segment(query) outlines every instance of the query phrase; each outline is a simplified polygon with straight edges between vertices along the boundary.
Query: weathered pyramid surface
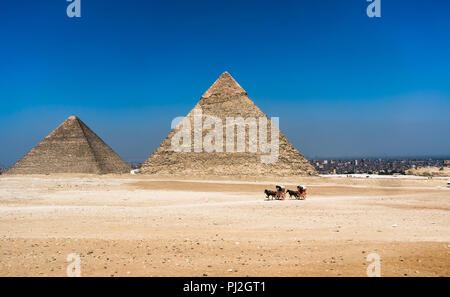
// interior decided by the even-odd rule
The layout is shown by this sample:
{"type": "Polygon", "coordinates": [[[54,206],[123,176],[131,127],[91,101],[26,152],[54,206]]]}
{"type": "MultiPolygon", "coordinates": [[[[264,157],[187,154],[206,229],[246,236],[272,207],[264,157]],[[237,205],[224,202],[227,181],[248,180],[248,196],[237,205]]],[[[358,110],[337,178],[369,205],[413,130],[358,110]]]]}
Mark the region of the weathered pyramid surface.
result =
{"type": "Polygon", "coordinates": [[[105,174],[112,173],[126,173],[130,171],[130,167],[106,144],[88,127],[77,117],[71,116],[7,171],[6,174],[38,174],[71,173],[105,174]]]}
{"type": "MultiPolygon", "coordinates": [[[[260,157],[267,154],[259,150],[255,152],[249,152],[248,127],[246,135],[246,148],[244,152],[227,152],[224,141],[224,147],[223,152],[195,152],[193,148],[190,152],[176,152],[172,149],[171,142],[172,137],[182,128],[179,124],[175,129],[173,129],[142,167],[141,172],[147,174],[191,176],[277,176],[316,175],[317,173],[307,160],[287,139],[283,133],[279,131],[279,156],[277,162],[271,163],[262,163],[260,157]]],[[[191,112],[185,117],[191,121],[191,126],[194,127],[193,119],[195,110],[201,108],[204,117],[211,116],[219,118],[223,121],[223,135],[226,136],[226,117],[256,118],[267,117],[249,98],[246,92],[232,77],[229,73],[224,72],[206,92],[191,112]]],[[[267,128],[269,132],[272,123],[269,119],[267,128]]],[[[203,137],[209,132],[203,131],[203,137]]],[[[192,148],[194,136],[192,131],[192,148]]],[[[237,134],[237,128],[233,131],[237,134]]],[[[270,143],[270,132],[268,139],[270,143]]]]}

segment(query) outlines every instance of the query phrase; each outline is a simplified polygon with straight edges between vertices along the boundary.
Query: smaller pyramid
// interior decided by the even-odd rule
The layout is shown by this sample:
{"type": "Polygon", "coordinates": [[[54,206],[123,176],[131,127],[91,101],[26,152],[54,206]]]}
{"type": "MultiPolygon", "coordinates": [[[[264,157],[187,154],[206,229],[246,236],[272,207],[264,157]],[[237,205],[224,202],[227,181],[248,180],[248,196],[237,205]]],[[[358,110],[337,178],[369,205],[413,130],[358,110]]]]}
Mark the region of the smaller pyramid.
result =
{"type": "Polygon", "coordinates": [[[37,145],[20,160],[11,167],[5,174],[42,174],[75,173],[97,174],[120,173],[128,173],[131,167],[126,163],[84,123],[77,116],[71,116],[37,145]]]}

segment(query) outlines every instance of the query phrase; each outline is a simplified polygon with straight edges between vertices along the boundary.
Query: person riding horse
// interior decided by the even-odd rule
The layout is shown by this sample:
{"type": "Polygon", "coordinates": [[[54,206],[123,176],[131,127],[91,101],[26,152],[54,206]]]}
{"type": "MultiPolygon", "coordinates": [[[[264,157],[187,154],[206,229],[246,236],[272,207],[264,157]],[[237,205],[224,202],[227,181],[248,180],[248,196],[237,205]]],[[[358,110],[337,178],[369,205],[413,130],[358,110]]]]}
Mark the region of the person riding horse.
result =
{"type": "Polygon", "coordinates": [[[297,188],[300,194],[299,197],[301,200],[305,200],[306,198],[306,193],[307,187],[305,186],[297,186],[297,188]]]}
{"type": "Polygon", "coordinates": [[[286,188],[284,186],[278,185],[276,186],[277,190],[277,199],[279,199],[284,200],[286,197],[286,188]]]}
{"type": "Polygon", "coordinates": [[[290,196],[291,199],[293,195],[296,199],[305,200],[306,198],[306,186],[297,186],[298,191],[288,190],[286,191],[286,187],[279,185],[276,186],[276,191],[272,191],[267,189],[265,189],[264,193],[266,194],[266,198],[268,199],[272,196],[272,199],[280,200],[284,200],[286,197],[287,192],[290,196]]]}

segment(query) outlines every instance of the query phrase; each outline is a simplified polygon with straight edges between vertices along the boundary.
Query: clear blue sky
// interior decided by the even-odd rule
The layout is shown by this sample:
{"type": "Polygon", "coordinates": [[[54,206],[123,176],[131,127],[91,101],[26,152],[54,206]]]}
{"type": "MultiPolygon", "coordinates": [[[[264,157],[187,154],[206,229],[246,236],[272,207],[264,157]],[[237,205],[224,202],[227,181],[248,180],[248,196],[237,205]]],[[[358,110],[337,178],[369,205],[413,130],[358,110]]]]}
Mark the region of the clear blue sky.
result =
{"type": "Polygon", "coordinates": [[[230,72],[259,107],[270,116],[279,116],[281,128],[296,147],[308,157],[417,156],[450,155],[450,1],[382,0],[382,18],[373,20],[366,16],[366,0],[252,1],[248,0],[214,1],[187,0],[181,1],[82,0],[82,17],[78,19],[66,17],[66,0],[2,0],[0,11],[0,164],[11,165],[70,115],[76,114],[127,161],[146,159],[168,133],[172,118],[187,114],[206,90],[223,71],[230,72]]]}

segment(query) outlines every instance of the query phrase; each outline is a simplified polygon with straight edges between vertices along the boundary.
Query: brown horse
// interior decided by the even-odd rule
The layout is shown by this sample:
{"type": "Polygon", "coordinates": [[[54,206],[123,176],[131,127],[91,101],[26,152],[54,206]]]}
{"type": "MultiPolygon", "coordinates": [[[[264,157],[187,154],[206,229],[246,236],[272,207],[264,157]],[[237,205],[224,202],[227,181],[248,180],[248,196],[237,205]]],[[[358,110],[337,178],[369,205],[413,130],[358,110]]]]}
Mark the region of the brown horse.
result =
{"type": "Polygon", "coordinates": [[[287,192],[289,195],[291,199],[293,195],[296,199],[297,198],[299,197],[301,193],[298,191],[291,190],[287,190],[287,192]]]}
{"type": "Polygon", "coordinates": [[[277,193],[276,191],[272,191],[267,189],[265,189],[264,193],[266,194],[266,198],[269,199],[271,196],[273,201],[274,198],[276,198],[277,193]]]}

